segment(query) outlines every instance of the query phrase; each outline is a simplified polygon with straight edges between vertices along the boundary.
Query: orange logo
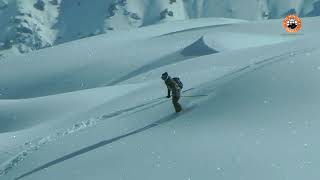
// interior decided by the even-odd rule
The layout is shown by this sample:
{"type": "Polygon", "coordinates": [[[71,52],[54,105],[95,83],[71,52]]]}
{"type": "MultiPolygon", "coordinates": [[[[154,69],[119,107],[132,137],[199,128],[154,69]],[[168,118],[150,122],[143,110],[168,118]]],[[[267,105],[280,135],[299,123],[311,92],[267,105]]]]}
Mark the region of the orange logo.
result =
{"type": "Polygon", "coordinates": [[[282,23],[284,28],[287,31],[285,32],[291,33],[295,33],[299,31],[300,29],[301,31],[302,26],[302,22],[300,18],[298,16],[294,15],[290,15],[286,16],[282,23]]]}

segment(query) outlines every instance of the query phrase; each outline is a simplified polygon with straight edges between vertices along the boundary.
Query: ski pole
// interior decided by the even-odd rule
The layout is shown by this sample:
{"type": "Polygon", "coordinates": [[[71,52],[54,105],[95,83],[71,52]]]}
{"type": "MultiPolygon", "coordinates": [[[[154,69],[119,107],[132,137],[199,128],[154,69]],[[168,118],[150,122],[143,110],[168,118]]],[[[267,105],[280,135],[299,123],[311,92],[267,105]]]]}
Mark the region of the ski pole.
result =
{"type": "Polygon", "coordinates": [[[192,90],[196,88],[188,88],[190,89],[183,90],[182,93],[184,93],[192,90]]]}
{"type": "Polygon", "coordinates": [[[209,95],[182,95],[184,96],[180,96],[183,97],[204,97],[209,95]]]}

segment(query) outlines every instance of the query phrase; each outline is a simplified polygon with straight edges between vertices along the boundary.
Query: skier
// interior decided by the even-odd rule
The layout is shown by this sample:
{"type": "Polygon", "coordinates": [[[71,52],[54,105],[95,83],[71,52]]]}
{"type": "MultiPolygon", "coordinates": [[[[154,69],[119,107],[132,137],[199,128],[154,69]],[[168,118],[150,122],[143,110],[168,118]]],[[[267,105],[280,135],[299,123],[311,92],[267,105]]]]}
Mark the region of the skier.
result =
{"type": "Polygon", "coordinates": [[[171,96],[171,91],[172,93],[172,102],[176,112],[180,112],[182,109],[182,108],[178,101],[179,101],[182,87],[183,87],[183,85],[179,79],[180,78],[171,78],[166,71],[165,73],[163,73],[161,77],[162,79],[165,83],[167,87],[168,93],[167,98],[170,98],[171,96]]]}

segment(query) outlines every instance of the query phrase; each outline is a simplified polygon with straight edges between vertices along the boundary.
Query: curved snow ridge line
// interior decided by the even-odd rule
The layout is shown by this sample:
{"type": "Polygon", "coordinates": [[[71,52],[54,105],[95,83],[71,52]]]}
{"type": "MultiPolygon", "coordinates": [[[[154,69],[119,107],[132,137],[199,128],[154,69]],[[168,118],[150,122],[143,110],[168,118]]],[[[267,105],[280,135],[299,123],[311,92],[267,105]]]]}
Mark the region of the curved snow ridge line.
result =
{"type": "Polygon", "coordinates": [[[204,43],[209,47],[220,50],[221,51],[228,51],[241,49],[245,49],[264,46],[269,45],[273,45],[287,42],[296,40],[300,37],[289,37],[278,34],[265,34],[256,32],[252,33],[248,32],[229,32],[228,28],[227,30],[221,29],[221,31],[215,31],[206,33],[203,38],[204,38],[204,43]]]}
{"type": "MultiPolygon", "coordinates": [[[[224,51],[228,50],[227,49],[219,48],[214,48],[212,44],[210,42],[210,37],[208,40],[208,36],[205,32],[198,40],[186,47],[181,49],[174,53],[170,54],[167,55],[151,63],[144,65],[133,71],[105,85],[106,86],[114,85],[125,81],[141,74],[152,71],[152,70],[173,64],[192,59],[193,58],[214,54],[224,51]]],[[[266,42],[262,43],[257,46],[249,46],[245,48],[252,48],[261,47],[267,45],[271,45],[266,42]]],[[[193,28],[196,29],[201,29],[204,27],[199,27],[201,28],[193,28]]],[[[184,30],[183,32],[190,31],[188,30],[184,30]]],[[[235,48],[238,49],[245,49],[243,48],[235,48]]],[[[294,41],[292,40],[285,40],[288,41],[294,41]]],[[[279,41],[279,43],[281,42],[283,41],[279,41]]]]}
{"type": "Polygon", "coordinates": [[[203,56],[213,54],[221,52],[213,48],[208,45],[204,38],[204,36],[203,36],[196,41],[190,45],[184,48],[180,53],[181,55],[189,57],[187,56],[196,57],[203,56]]]}
{"type": "Polygon", "coordinates": [[[110,86],[118,84],[135,77],[140,75],[162,67],[177,63],[193,58],[193,56],[188,57],[186,56],[182,56],[181,54],[181,50],[180,50],[170,54],[166,55],[163,57],[161,57],[150,63],[144,65],[115,80],[109,83],[104,85],[105,86],[110,86]]]}
{"type": "Polygon", "coordinates": [[[141,128],[132,131],[122,135],[106,140],[101,141],[97,143],[86,147],[76,151],[68,154],[64,156],[49,162],[26,173],[22,174],[13,180],[18,180],[35,173],[65,161],[81,155],[94,150],[96,149],[115,142],[127,137],[140,133],[152,128],[163,124],[173,120],[181,116],[179,115],[184,115],[192,110],[196,107],[197,107],[197,104],[192,104],[183,111],[186,113],[178,114],[170,114],[156,121],[141,128]]]}
{"type": "Polygon", "coordinates": [[[215,28],[227,26],[232,25],[238,23],[244,23],[240,21],[241,22],[228,23],[224,23],[220,24],[212,25],[201,27],[197,27],[181,30],[177,31],[164,34],[154,37],[154,38],[159,37],[161,37],[171,35],[187,32],[197,31],[202,30],[208,29],[209,30],[215,28]]]}
{"type": "Polygon", "coordinates": [[[205,42],[204,37],[205,36],[200,36],[200,38],[191,44],[188,45],[183,48],[180,49],[175,52],[168,54],[140,67],[117,79],[109,83],[104,85],[105,86],[110,86],[115,85],[119,83],[121,83],[136,76],[152,71],[152,70],[166,66],[184,61],[197,57],[213,54],[221,52],[211,47],[205,42]]]}

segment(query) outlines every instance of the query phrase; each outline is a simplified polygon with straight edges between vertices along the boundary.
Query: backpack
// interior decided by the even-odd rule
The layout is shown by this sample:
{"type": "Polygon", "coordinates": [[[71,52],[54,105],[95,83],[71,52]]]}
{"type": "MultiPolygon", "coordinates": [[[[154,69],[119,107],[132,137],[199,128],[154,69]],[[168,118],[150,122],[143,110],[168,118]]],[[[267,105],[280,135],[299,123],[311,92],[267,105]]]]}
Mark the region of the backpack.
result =
{"type": "Polygon", "coordinates": [[[175,78],[172,78],[178,85],[181,89],[183,88],[183,84],[178,77],[173,77],[175,78]]]}

